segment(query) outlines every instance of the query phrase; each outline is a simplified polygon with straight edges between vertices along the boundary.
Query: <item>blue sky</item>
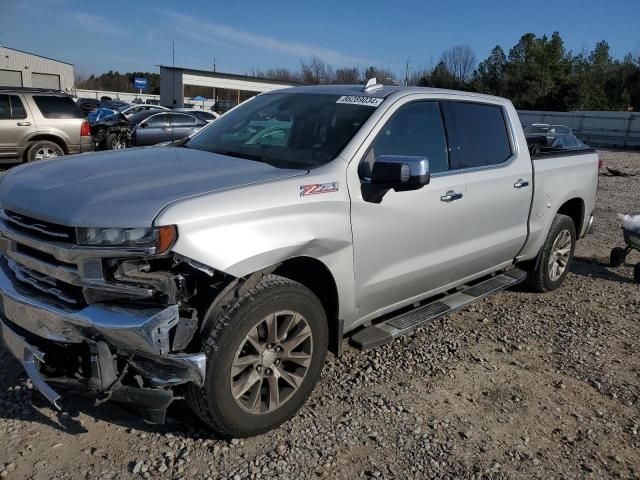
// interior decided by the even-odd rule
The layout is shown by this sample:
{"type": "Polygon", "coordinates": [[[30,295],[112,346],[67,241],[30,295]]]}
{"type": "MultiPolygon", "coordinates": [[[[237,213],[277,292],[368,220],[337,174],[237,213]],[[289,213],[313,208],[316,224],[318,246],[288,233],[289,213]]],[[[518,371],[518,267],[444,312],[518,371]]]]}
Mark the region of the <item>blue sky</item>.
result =
{"type": "Polygon", "coordinates": [[[0,0],[0,44],[74,63],[79,74],[100,73],[111,69],[122,71],[159,71],[155,65],[171,63],[171,41],[175,41],[176,65],[210,69],[215,56],[218,72],[247,73],[253,67],[264,69],[277,66],[297,69],[300,59],[316,54],[335,66],[356,64],[360,66],[376,65],[390,68],[400,75],[408,58],[413,68],[427,67],[436,61],[443,50],[457,44],[469,44],[482,60],[497,43],[507,50],[525,33],[530,31],[540,35],[560,31],[568,49],[576,51],[590,50],[598,40],[605,39],[611,44],[613,56],[623,57],[628,51],[640,56],[640,0],[561,0],[554,2],[522,2],[511,0],[408,1],[404,2],[380,1],[323,0],[315,2],[276,0],[258,2],[203,0],[184,1],[110,0],[0,0]]]}

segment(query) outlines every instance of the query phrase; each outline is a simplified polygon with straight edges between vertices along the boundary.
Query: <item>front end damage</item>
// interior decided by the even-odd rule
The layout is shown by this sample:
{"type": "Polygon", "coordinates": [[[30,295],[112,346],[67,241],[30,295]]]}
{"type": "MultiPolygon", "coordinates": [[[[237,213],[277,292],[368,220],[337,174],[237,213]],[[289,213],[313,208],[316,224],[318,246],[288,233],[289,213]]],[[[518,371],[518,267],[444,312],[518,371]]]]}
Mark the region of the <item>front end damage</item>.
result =
{"type": "Polygon", "coordinates": [[[180,394],[180,387],[188,383],[203,386],[206,373],[206,359],[198,344],[200,313],[206,307],[204,296],[209,298],[229,280],[225,275],[171,253],[158,253],[154,247],[89,247],[78,245],[73,239],[73,229],[44,222],[3,209],[0,213],[0,328],[5,345],[24,367],[36,388],[57,407],[61,408],[61,391],[74,390],[90,394],[100,403],[111,400],[126,404],[151,422],[163,423],[167,406],[180,394]]]}

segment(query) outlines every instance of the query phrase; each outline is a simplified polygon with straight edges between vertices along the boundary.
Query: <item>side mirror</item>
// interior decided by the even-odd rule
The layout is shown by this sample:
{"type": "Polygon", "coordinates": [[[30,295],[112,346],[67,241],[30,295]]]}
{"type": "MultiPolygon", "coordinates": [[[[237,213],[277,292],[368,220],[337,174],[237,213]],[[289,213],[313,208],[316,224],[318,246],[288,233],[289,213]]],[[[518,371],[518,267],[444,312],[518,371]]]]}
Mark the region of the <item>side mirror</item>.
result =
{"type": "Polygon", "coordinates": [[[411,156],[389,155],[383,155],[376,158],[372,168],[370,184],[391,188],[397,191],[414,190],[418,189],[425,185],[429,184],[430,180],[429,163],[427,157],[411,156]]]}

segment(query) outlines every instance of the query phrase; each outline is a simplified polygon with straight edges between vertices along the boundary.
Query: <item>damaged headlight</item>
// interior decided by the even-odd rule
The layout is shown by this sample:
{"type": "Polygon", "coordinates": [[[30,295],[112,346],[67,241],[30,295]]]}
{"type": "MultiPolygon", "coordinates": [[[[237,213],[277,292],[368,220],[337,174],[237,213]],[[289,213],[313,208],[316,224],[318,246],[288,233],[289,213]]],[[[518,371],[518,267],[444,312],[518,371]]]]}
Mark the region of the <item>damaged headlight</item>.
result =
{"type": "Polygon", "coordinates": [[[95,227],[77,228],[76,231],[77,243],[82,245],[95,246],[119,246],[123,247],[142,246],[155,246],[158,253],[164,253],[174,244],[177,237],[177,231],[175,226],[165,226],[153,228],[99,228],[95,227]]]}

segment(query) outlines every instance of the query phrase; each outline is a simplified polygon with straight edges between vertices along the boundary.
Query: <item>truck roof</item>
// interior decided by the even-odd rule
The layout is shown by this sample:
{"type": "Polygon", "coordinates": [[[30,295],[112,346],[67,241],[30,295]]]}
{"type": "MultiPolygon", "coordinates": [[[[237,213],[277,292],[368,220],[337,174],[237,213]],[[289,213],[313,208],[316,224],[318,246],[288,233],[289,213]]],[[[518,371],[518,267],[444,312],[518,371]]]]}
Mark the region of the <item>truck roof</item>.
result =
{"type": "Polygon", "coordinates": [[[401,92],[406,94],[419,93],[447,94],[471,96],[480,99],[505,100],[500,97],[471,92],[427,87],[383,85],[379,85],[374,89],[365,90],[365,86],[361,85],[311,85],[305,86],[293,87],[275,90],[265,93],[291,93],[322,94],[347,95],[368,96],[378,98],[385,98],[394,93],[401,92]]]}

